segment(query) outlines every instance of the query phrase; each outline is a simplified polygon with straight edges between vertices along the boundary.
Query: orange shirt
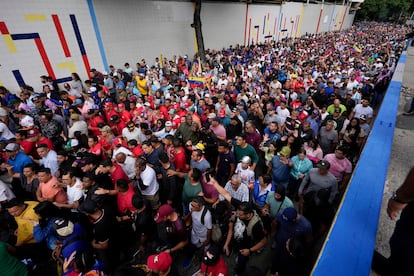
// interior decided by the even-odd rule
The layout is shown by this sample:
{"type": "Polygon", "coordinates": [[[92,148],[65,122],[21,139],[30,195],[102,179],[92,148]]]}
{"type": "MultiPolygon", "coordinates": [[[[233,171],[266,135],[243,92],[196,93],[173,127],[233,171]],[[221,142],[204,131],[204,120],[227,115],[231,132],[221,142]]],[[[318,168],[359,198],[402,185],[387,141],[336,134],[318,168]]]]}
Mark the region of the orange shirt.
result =
{"type": "Polygon", "coordinates": [[[56,185],[58,181],[56,177],[52,177],[48,182],[44,183],[40,183],[39,188],[41,193],[41,197],[45,198],[48,200],[54,199],[54,202],[66,204],[64,203],[67,203],[67,195],[63,188],[59,186],[56,185]]]}

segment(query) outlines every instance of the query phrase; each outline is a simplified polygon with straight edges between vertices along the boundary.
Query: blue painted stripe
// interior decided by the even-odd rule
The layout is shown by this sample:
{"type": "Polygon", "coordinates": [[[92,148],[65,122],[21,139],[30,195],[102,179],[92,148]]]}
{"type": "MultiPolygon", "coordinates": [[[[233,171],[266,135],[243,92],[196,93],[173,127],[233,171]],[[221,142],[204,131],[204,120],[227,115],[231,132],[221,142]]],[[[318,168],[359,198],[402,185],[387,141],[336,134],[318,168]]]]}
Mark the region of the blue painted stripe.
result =
{"type": "Polygon", "coordinates": [[[97,42],[99,47],[102,60],[105,70],[109,70],[108,68],[108,64],[102,39],[100,32],[99,27],[94,9],[92,0],[88,0],[88,5],[91,18],[94,28],[97,42]]]}
{"type": "Polygon", "coordinates": [[[26,33],[24,34],[11,34],[12,39],[15,40],[24,40],[31,39],[40,38],[39,34],[37,33],[26,33]]]}
{"type": "Polygon", "coordinates": [[[25,84],[25,83],[21,74],[19,70],[12,70],[12,72],[19,86],[24,86],[25,84]]]}
{"type": "Polygon", "coordinates": [[[378,223],[389,160],[391,152],[394,131],[402,82],[394,79],[401,80],[403,72],[406,52],[404,52],[397,67],[396,72],[388,88],[383,101],[388,104],[382,105],[373,126],[372,130],[350,182],[339,210],[313,271],[313,275],[369,275],[376,238],[378,223]]]}
{"type": "Polygon", "coordinates": [[[331,31],[332,21],[333,23],[333,18],[336,8],[336,1],[334,4],[334,7],[333,7],[331,15],[329,20],[328,31],[331,31]]]}
{"type": "Polygon", "coordinates": [[[65,77],[67,78],[63,78],[57,79],[53,82],[57,83],[61,83],[68,82],[72,81],[72,78],[70,77],[65,77]]]}
{"type": "Polygon", "coordinates": [[[71,14],[70,17],[75,34],[81,54],[84,55],[86,55],[86,51],[83,42],[80,32],[79,28],[75,15],[71,14]]]}
{"type": "Polygon", "coordinates": [[[399,61],[399,63],[404,64],[406,63],[406,55],[401,55],[399,61]]]}

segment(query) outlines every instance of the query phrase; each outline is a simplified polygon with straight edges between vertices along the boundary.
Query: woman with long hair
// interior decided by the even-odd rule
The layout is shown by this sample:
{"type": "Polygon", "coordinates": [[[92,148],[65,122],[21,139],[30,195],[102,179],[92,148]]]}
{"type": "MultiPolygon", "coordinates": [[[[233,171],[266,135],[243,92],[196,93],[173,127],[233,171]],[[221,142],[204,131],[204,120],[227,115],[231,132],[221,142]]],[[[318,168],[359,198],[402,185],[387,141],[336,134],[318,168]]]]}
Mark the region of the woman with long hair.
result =
{"type": "Polygon", "coordinates": [[[323,152],[319,144],[319,143],[318,139],[314,139],[312,140],[304,143],[304,150],[305,148],[307,158],[312,161],[314,166],[321,160],[323,159],[323,152]]]}
{"type": "Polygon", "coordinates": [[[340,143],[348,148],[348,159],[352,162],[354,162],[359,152],[361,144],[365,135],[364,134],[364,130],[360,127],[358,118],[352,118],[350,122],[346,127],[347,128],[343,128],[339,134],[339,137],[340,143]]]}

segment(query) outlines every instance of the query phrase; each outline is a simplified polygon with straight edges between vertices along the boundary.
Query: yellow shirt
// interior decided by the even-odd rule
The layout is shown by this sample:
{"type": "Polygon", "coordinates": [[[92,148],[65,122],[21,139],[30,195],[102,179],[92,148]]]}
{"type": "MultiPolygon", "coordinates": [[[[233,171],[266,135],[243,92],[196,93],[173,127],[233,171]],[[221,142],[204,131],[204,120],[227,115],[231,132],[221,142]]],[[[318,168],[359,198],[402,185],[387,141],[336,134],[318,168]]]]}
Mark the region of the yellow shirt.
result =
{"type": "Polygon", "coordinates": [[[144,96],[148,94],[147,80],[144,77],[142,80],[138,77],[136,77],[137,87],[140,92],[141,95],[144,96]]]}
{"type": "Polygon", "coordinates": [[[18,226],[17,231],[17,240],[16,245],[20,245],[30,243],[36,243],[35,239],[33,237],[33,232],[34,222],[38,222],[39,219],[33,208],[38,204],[38,202],[32,201],[25,201],[27,202],[23,202],[28,205],[27,206],[25,210],[18,216],[15,217],[15,220],[18,226]]]}

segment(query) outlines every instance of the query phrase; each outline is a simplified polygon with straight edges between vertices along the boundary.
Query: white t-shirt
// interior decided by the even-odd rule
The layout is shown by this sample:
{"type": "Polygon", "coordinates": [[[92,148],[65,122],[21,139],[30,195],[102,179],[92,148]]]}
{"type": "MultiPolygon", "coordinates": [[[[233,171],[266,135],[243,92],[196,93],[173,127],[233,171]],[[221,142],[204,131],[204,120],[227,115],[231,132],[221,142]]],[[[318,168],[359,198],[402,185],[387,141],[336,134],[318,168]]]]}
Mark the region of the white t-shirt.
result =
{"type": "Polygon", "coordinates": [[[141,191],[142,195],[147,195],[151,196],[156,194],[157,193],[159,189],[159,185],[157,180],[155,171],[151,167],[147,165],[145,170],[142,172],[141,172],[140,176],[142,180],[144,185],[148,187],[146,189],[141,191]]]}
{"type": "Polygon", "coordinates": [[[15,136],[9,129],[6,125],[5,123],[1,122],[0,123],[0,138],[3,138],[8,140],[14,138],[15,138],[15,136]]]}
{"type": "Polygon", "coordinates": [[[68,137],[71,138],[75,138],[74,135],[75,132],[78,131],[80,131],[82,135],[83,134],[87,135],[88,133],[88,126],[86,122],[84,121],[75,121],[71,127],[69,128],[69,132],[68,137]]]}
{"type": "Polygon", "coordinates": [[[255,180],[255,175],[254,171],[250,170],[249,168],[245,169],[242,168],[242,164],[240,163],[239,162],[236,168],[235,173],[240,175],[241,180],[242,184],[245,184],[248,188],[249,184],[253,184],[255,180]]]}
{"type": "Polygon", "coordinates": [[[280,123],[283,124],[285,123],[286,118],[290,116],[290,113],[288,109],[287,108],[283,109],[279,106],[278,106],[276,110],[277,114],[279,118],[280,123]]]}
{"type": "Polygon", "coordinates": [[[0,202],[5,201],[9,201],[14,198],[15,198],[15,196],[13,192],[9,186],[2,181],[0,179],[0,202]]]}
{"type": "MultiPolygon", "coordinates": [[[[76,178],[76,182],[75,183],[72,187],[68,186],[66,188],[67,190],[68,204],[72,204],[74,202],[79,200],[84,197],[84,192],[82,188],[82,181],[78,178],[76,178]]],[[[74,211],[72,212],[77,212],[77,209],[75,208],[70,210],[74,211]]]]}
{"type": "Polygon", "coordinates": [[[126,159],[124,163],[123,164],[119,163],[118,164],[122,167],[124,171],[130,179],[133,179],[136,175],[135,165],[136,159],[130,156],[126,156],[126,159]]]}
{"type": "Polygon", "coordinates": [[[201,219],[202,214],[205,207],[205,206],[199,211],[198,212],[192,211],[192,207],[190,202],[189,206],[189,210],[193,212],[191,213],[192,219],[191,241],[191,243],[195,245],[196,247],[200,247],[203,242],[207,239],[207,231],[212,228],[212,218],[211,214],[209,210],[206,211],[204,218],[204,224],[202,224],[201,219]]]}
{"type": "Polygon", "coordinates": [[[129,141],[133,139],[137,141],[138,142],[140,142],[140,136],[141,130],[138,128],[134,128],[134,129],[131,133],[127,127],[125,127],[122,131],[122,136],[126,138],[127,141],[129,141]]]}
{"type": "Polygon", "coordinates": [[[118,153],[123,153],[128,156],[129,156],[133,155],[131,151],[128,149],[124,147],[118,147],[120,148],[115,147],[114,151],[113,149],[113,154],[112,158],[116,159],[115,158],[118,153]]]}
{"type": "Polygon", "coordinates": [[[27,115],[25,115],[20,121],[20,125],[23,127],[30,127],[34,126],[34,119],[31,117],[27,115]]]}
{"type": "Polygon", "coordinates": [[[360,118],[361,115],[366,115],[367,118],[372,118],[373,116],[373,109],[369,106],[365,107],[361,104],[357,104],[354,108],[353,111],[355,112],[354,117],[356,118],[360,118]]]}

